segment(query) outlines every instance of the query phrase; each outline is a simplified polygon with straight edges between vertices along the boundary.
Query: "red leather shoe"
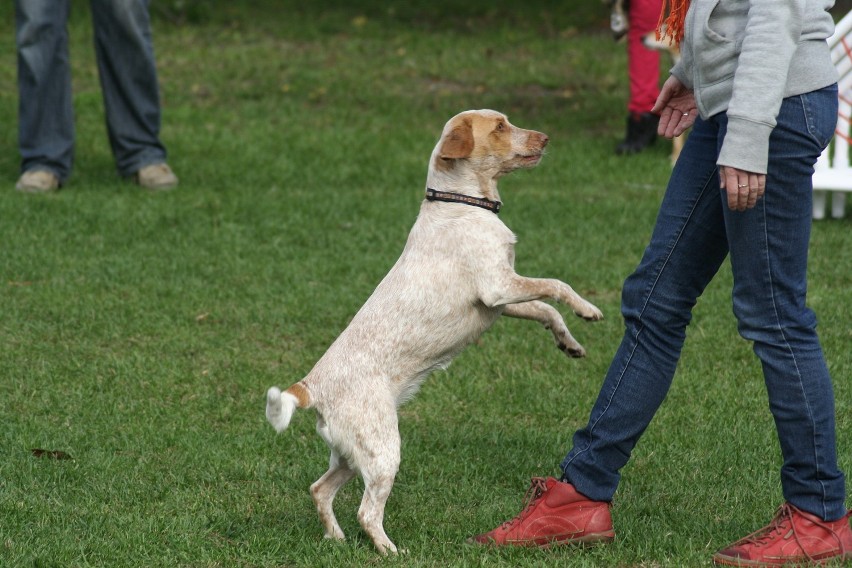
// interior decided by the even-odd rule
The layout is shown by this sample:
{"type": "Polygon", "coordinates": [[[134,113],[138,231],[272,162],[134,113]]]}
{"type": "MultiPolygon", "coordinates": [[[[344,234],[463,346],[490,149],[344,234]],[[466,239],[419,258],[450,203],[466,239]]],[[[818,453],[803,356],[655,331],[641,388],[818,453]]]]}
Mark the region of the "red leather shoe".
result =
{"type": "Polygon", "coordinates": [[[573,485],[550,478],[534,478],[526,496],[524,509],[518,516],[489,532],[471,538],[467,542],[500,546],[525,546],[545,548],[560,544],[609,542],[613,540],[614,534],[610,512],[610,503],[601,501],[593,501],[576,491],[573,485]]]}
{"type": "Polygon", "coordinates": [[[797,564],[818,564],[843,559],[852,560],[852,532],[849,521],[852,511],[838,521],[830,522],[822,521],[819,517],[803,511],[786,502],[780,508],[769,525],[736,542],[715,554],[712,558],[716,564],[734,566],[764,567],[797,564]]]}

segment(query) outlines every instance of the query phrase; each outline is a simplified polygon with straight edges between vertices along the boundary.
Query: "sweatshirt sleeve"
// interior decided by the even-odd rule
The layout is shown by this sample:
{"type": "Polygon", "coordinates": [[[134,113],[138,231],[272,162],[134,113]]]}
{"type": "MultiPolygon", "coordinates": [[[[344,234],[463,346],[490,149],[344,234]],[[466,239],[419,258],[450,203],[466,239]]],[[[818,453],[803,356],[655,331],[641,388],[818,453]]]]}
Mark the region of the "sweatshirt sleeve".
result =
{"type": "Polygon", "coordinates": [[[686,88],[691,90],[694,88],[692,80],[693,74],[691,53],[685,50],[681,53],[681,59],[674,65],[670,71],[671,75],[675,76],[686,88]]]}
{"type": "Polygon", "coordinates": [[[728,126],[717,163],[746,171],[765,174],[767,170],[769,137],[776,124],[776,120],[784,95],[788,71],[801,34],[806,0],[750,0],[748,18],[743,35],[742,45],[734,78],[731,100],[727,110],[728,126]]]}

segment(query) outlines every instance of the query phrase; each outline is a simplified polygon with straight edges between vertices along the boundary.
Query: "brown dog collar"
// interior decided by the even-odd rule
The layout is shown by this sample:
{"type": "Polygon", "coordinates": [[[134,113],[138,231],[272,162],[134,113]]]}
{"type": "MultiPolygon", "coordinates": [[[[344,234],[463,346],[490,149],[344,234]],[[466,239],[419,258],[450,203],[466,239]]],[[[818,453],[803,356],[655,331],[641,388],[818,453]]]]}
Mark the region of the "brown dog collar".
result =
{"type": "Polygon", "coordinates": [[[426,188],[426,199],[430,201],[436,201],[458,203],[474,206],[489,210],[498,215],[503,203],[499,201],[481,198],[450,192],[439,191],[431,188],[426,188]]]}

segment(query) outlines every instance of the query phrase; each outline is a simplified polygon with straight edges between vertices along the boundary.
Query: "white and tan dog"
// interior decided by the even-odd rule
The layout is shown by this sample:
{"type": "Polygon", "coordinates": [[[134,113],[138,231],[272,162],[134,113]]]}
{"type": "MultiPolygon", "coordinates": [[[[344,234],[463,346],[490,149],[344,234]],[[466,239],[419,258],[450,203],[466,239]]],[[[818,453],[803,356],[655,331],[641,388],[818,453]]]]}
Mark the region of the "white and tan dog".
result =
{"type": "Polygon", "coordinates": [[[359,522],[381,553],[398,551],[383,529],[384,508],[401,461],[397,407],[414,395],[431,371],[445,368],[455,356],[476,339],[502,315],[538,321],[551,331],[560,349],[574,357],[585,356],[584,348],[572,337],[557,309],[539,300],[550,299],[566,304],[585,320],[601,320],[602,313],[561,280],[520,277],[513,269],[515,236],[497,216],[500,204],[496,180],[514,170],[538,165],[548,140],[546,134],[514,127],[503,114],[489,110],[461,112],[447,123],[430,160],[427,179],[427,194],[400,258],[357,314],[306,377],[282,392],[274,386],[268,390],[266,416],[278,433],[287,428],[295,408],[314,408],[318,414],[317,431],[331,448],[329,470],[310,487],[327,538],[344,539],[331,504],[338,490],[359,472],[366,486],[358,513],[359,522]]]}

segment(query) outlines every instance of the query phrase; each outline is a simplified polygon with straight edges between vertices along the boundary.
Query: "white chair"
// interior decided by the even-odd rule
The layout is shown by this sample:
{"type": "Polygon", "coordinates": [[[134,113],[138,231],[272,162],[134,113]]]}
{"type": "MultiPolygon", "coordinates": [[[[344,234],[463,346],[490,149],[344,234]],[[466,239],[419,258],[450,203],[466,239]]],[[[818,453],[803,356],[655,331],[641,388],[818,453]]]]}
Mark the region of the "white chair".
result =
{"type": "Polygon", "coordinates": [[[813,219],[824,219],[826,212],[827,193],[832,192],[832,200],[831,217],[842,218],[845,212],[845,192],[852,191],[852,166],[850,166],[850,144],[852,140],[852,129],[849,124],[852,120],[852,11],[836,24],[835,32],[828,41],[831,48],[832,60],[839,73],[839,106],[837,127],[834,139],[818,160],[813,178],[814,193],[813,198],[813,219]]]}

